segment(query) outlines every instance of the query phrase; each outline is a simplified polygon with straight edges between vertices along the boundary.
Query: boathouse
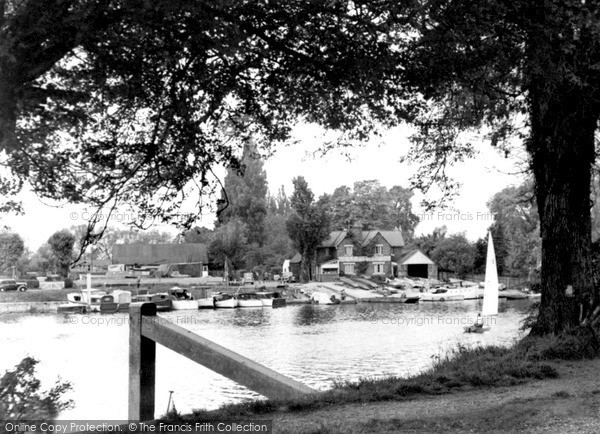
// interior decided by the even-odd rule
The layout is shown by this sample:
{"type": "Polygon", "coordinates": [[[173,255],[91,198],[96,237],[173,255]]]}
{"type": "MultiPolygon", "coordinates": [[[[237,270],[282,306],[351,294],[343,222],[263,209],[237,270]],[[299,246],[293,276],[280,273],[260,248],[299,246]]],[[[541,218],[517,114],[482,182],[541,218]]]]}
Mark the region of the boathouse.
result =
{"type": "Polygon", "coordinates": [[[185,275],[192,277],[208,276],[208,255],[206,246],[201,243],[163,244],[146,244],[137,243],[133,244],[114,244],[112,251],[112,264],[123,264],[125,270],[148,267],[158,270],[165,276],[174,274],[185,275]]]}
{"type": "Polygon", "coordinates": [[[438,279],[438,266],[428,257],[421,251],[417,249],[406,252],[398,262],[399,267],[398,274],[403,277],[415,277],[433,279],[438,279]]]}

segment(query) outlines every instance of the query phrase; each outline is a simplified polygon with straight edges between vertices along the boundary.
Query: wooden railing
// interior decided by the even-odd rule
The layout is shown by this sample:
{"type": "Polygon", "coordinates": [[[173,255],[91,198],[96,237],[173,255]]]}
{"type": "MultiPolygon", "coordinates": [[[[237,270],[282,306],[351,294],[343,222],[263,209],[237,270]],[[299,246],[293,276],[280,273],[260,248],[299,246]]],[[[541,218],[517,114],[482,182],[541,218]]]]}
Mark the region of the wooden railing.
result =
{"type": "Polygon", "coordinates": [[[156,305],[152,303],[133,303],[130,308],[129,386],[129,420],[153,420],[155,408],[155,382],[156,342],[214,371],[269,398],[276,399],[291,399],[318,392],[309,387],[272,370],[249,359],[156,316],[156,305]]]}

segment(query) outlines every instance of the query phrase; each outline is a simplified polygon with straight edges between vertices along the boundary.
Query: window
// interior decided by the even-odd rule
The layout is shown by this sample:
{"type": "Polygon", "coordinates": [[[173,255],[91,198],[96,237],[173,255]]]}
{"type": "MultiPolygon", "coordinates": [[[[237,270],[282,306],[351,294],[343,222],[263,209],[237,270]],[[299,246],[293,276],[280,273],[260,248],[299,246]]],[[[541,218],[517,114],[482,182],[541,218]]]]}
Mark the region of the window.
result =
{"type": "Polygon", "coordinates": [[[352,263],[348,263],[350,264],[344,264],[344,272],[345,274],[349,274],[351,275],[355,274],[354,269],[354,264],[352,263]]]}
{"type": "Polygon", "coordinates": [[[345,256],[352,256],[353,254],[353,245],[345,245],[344,248],[345,256]]]}
{"type": "Polygon", "coordinates": [[[379,244],[375,246],[375,255],[379,255],[379,256],[383,255],[383,245],[379,244]]]}
{"type": "Polygon", "coordinates": [[[373,264],[374,268],[374,274],[384,274],[384,263],[375,263],[373,264]]]}

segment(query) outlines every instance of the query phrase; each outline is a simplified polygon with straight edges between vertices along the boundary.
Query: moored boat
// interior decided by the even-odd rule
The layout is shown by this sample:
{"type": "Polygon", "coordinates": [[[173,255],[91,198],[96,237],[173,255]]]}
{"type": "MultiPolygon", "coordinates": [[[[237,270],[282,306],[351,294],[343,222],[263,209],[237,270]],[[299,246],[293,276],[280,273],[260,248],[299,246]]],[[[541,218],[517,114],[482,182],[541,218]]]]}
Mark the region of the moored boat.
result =
{"type": "Polygon", "coordinates": [[[499,291],[498,296],[501,298],[506,298],[507,300],[522,299],[529,298],[529,294],[522,292],[524,291],[516,290],[501,290],[503,291],[499,291]]]}
{"type": "Polygon", "coordinates": [[[264,291],[260,291],[255,293],[261,301],[263,306],[276,308],[283,307],[287,306],[287,302],[285,298],[282,298],[280,293],[264,291]]]}
{"type": "Polygon", "coordinates": [[[423,293],[420,297],[420,301],[424,301],[433,302],[437,301],[441,302],[450,301],[464,301],[464,294],[451,293],[447,288],[438,288],[430,292],[423,293]]]}
{"type": "Polygon", "coordinates": [[[242,293],[237,295],[238,307],[263,307],[263,301],[258,297],[257,293],[242,293]]]}
{"type": "Polygon", "coordinates": [[[167,311],[172,309],[172,299],[169,294],[165,293],[160,293],[150,294],[144,293],[146,294],[139,294],[133,297],[133,302],[137,302],[154,303],[157,307],[157,311],[167,311]]]}
{"type": "Polygon", "coordinates": [[[206,297],[197,299],[197,304],[199,309],[211,308],[211,309],[216,307],[215,304],[215,298],[223,294],[223,293],[219,291],[211,292],[213,291],[208,291],[206,295],[206,297]]]}
{"type": "Polygon", "coordinates": [[[174,287],[169,290],[169,295],[171,296],[172,310],[193,310],[198,309],[198,302],[194,298],[192,294],[186,289],[178,287],[174,287]]]}
{"type": "Polygon", "coordinates": [[[206,297],[197,299],[196,301],[198,304],[198,309],[214,309],[215,307],[215,297],[222,294],[223,293],[219,291],[211,292],[213,291],[209,291],[207,292],[206,297]]]}
{"type": "Polygon", "coordinates": [[[401,302],[405,303],[410,304],[418,303],[422,295],[418,294],[407,294],[406,292],[402,292],[402,293],[396,295],[392,295],[386,298],[393,300],[395,302],[401,302]]]}
{"type": "Polygon", "coordinates": [[[214,306],[217,308],[234,308],[238,306],[238,302],[237,298],[229,294],[221,293],[223,294],[216,295],[214,298],[214,306]]]}
{"type": "Polygon", "coordinates": [[[101,311],[100,307],[102,303],[102,297],[107,295],[106,291],[97,289],[92,289],[90,290],[72,292],[67,294],[67,298],[69,305],[76,306],[83,306],[83,312],[99,312],[101,311]]]}
{"type": "Polygon", "coordinates": [[[108,313],[128,310],[132,299],[130,291],[120,290],[115,290],[108,294],[105,290],[94,289],[68,293],[67,296],[68,304],[59,306],[57,310],[60,312],[99,312],[108,313]]]}

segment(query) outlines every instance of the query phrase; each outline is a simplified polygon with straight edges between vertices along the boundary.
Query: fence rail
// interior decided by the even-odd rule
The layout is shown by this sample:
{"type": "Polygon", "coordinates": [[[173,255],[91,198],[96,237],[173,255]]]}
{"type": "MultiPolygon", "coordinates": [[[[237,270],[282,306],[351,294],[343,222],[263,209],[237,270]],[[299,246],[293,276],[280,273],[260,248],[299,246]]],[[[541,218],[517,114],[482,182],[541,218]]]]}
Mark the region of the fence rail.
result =
{"type": "Polygon", "coordinates": [[[160,344],[216,372],[269,398],[278,399],[290,399],[318,392],[311,388],[247,358],[176,325],[161,320],[156,314],[156,305],[152,303],[133,303],[130,308],[129,391],[129,420],[154,420],[155,402],[155,385],[156,343],[160,344]]]}
{"type": "MultiPolygon", "coordinates": [[[[499,283],[506,285],[507,289],[518,289],[531,283],[527,277],[516,277],[502,276],[498,276],[499,283]]],[[[485,282],[485,275],[483,274],[473,275],[475,274],[469,274],[471,275],[466,275],[464,280],[478,282],[485,282]]]]}

